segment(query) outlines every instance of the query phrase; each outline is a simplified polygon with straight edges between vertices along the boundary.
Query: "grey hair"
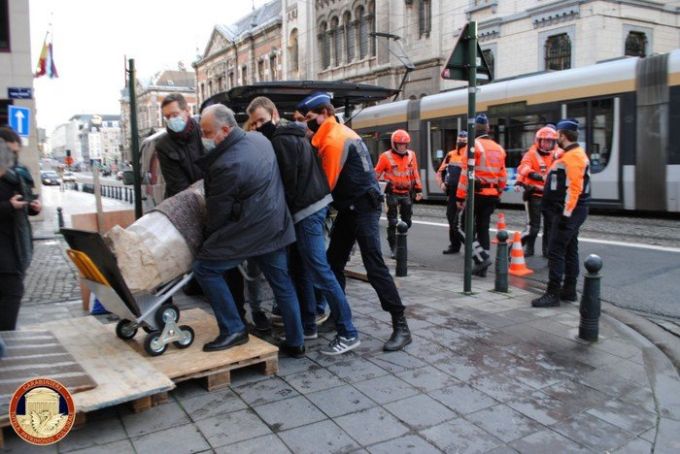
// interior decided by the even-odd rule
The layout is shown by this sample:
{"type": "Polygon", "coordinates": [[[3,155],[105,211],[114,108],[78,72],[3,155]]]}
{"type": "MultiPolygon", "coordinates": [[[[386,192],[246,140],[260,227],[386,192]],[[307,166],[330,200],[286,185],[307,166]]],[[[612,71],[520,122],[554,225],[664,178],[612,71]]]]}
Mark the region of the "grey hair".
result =
{"type": "Polygon", "coordinates": [[[214,117],[213,121],[216,127],[219,127],[225,124],[231,128],[238,127],[238,124],[235,119],[235,115],[233,111],[229,108],[221,104],[216,104],[206,108],[203,114],[212,114],[214,117]]]}
{"type": "Polygon", "coordinates": [[[0,139],[0,175],[4,174],[8,169],[12,167],[14,160],[15,155],[14,154],[7,145],[3,139],[0,139]]]}

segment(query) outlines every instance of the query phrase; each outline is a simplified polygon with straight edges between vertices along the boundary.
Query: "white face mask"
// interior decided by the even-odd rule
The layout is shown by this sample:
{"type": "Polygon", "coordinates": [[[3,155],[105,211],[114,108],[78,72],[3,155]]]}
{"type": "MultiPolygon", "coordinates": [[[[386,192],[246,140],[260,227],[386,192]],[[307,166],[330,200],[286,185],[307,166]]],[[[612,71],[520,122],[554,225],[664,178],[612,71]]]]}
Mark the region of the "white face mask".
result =
{"type": "Polygon", "coordinates": [[[216,147],[216,143],[214,139],[201,138],[204,149],[208,152],[212,151],[216,147]]]}
{"type": "Polygon", "coordinates": [[[173,131],[177,133],[181,132],[185,129],[186,125],[186,121],[181,115],[177,115],[179,116],[176,116],[166,120],[168,128],[173,131]]]}

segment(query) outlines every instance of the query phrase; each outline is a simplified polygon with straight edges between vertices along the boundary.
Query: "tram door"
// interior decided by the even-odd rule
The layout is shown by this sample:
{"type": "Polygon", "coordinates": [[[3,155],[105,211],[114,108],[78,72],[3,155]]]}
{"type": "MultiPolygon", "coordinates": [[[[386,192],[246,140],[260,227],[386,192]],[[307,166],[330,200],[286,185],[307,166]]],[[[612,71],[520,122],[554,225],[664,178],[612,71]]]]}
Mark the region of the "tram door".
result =
{"type": "Polygon", "coordinates": [[[429,121],[429,147],[427,171],[427,183],[428,195],[445,197],[444,193],[438,185],[435,178],[436,173],[445,157],[448,152],[455,148],[458,134],[462,119],[458,117],[429,121]]]}

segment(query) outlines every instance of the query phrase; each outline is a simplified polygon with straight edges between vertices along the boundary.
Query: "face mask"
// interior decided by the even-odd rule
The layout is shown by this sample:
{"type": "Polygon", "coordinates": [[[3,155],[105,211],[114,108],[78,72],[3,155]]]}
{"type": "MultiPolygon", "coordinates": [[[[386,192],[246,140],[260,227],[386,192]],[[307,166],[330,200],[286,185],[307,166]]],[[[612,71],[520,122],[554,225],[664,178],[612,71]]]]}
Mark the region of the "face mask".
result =
{"type": "Polygon", "coordinates": [[[274,134],[276,129],[276,125],[271,121],[264,123],[256,130],[259,132],[269,139],[271,140],[274,134]]]}
{"type": "Polygon", "coordinates": [[[467,144],[467,142],[457,142],[457,148],[461,148],[466,146],[467,144]]]}
{"type": "Polygon", "coordinates": [[[167,120],[167,125],[169,129],[177,133],[181,132],[185,129],[186,125],[186,122],[182,116],[180,115],[181,116],[176,116],[171,118],[167,120]]]}
{"type": "Polygon", "coordinates": [[[306,122],[307,128],[308,128],[314,133],[316,133],[320,127],[320,125],[317,121],[316,118],[312,118],[314,119],[311,119],[306,122]]]}
{"type": "Polygon", "coordinates": [[[397,147],[395,143],[395,147],[394,151],[398,154],[400,155],[404,155],[408,152],[407,147],[402,150],[400,150],[398,146],[397,147]]]}
{"type": "Polygon", "coordinates": [[[213,139],[201,138],[204,149],[208,152],[212,151],[216,146],[215,140],[213,139]]]}

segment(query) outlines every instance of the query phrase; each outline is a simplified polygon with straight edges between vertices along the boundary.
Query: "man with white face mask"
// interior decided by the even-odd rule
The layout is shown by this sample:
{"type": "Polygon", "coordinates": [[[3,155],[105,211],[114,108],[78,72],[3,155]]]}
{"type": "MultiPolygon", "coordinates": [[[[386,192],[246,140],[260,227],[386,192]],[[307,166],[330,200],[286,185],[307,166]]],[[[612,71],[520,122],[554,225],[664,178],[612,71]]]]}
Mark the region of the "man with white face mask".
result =
{"type": "Polygon", "coordinates": [[[161,110],[167,126],[167,135],[160,138],[156,146],[162,174],[166,184],[165,198],[170,197],[186,189],[195,182],[203,178],[203,174],[200,168],[195,164],[196,160],[205,154],[201,141],[200,126],[191,116],[187,102],[181,94],[173,93],[164,98],[161,104],[161,110]]]}

